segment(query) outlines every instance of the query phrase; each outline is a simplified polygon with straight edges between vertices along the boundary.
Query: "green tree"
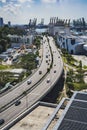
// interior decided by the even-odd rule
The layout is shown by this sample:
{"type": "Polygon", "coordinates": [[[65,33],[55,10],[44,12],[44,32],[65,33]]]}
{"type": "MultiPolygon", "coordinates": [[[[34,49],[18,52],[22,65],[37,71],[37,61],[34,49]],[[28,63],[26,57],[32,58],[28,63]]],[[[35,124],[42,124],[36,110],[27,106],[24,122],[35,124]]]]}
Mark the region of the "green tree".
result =
{"type": "Polygon", "coordinates": [[[27,69],[27,71],[31,71],[31,70],[36,68],[36,55],[32,54],[26,54],[28,55],[24,55],[21,60],[21,63],[20,63],[24,69],[27,69]]]}

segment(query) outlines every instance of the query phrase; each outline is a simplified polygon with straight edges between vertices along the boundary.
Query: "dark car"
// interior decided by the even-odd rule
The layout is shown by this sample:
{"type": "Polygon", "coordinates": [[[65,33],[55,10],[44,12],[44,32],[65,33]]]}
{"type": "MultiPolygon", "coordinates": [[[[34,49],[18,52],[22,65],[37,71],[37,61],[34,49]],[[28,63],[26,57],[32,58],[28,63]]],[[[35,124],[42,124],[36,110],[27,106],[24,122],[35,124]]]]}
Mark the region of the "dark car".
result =
{"type": "Polygon", "coordinates": [[[56,73],[56,70],[54,70],[54,73],[56,73]]]}
{"type": "Polygon", "coordinates": [[[46,63],[48,63],[48,60],[46,60],[46,63]]]}
{"type": "Polygon", "coordinates": [[[0,119],[0,125],[1,125],[5,122],[4,119],[0,119]]]}
{"type": "Polygon", "coordinates": [[[17,106],[21,104],[21,102],[22,101],[18,100],[15,102],[15,106],[17,106]]]}
{"type": "Polygon", "coordinates": [[[42,74],[42,71],[39,71],[39,74],[42,74]]]}
{"type": "Polygon", "coordinates": [[[46,58],[48,58],[48,55],[46,55],[46,58]]]}

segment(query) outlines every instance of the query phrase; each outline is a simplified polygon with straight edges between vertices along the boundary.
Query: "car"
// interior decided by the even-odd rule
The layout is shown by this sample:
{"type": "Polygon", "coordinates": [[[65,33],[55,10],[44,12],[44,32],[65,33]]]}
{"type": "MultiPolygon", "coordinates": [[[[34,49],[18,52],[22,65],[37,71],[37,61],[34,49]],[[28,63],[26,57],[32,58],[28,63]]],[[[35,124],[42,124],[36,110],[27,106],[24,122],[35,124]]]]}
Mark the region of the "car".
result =
{"type": "Polygon", "coordinates": [[[54,70],[54,73],[56,73],[56,70],[54,70]]]}
{"type": "Polygon", "coordinates": [[[48,58],[48,55],[46,55],[46,58],[48,58]]]}
{"type": "Polygon", "coordinates": [[[28,85],[32,83],[32,82],[30,78],[27,82],[28,85]]]}
{"type": "Polygon", "coordinates": [[[22,101],[18,100],[15,102],[15,106],[17,106],[21,104],[21,102],[22,101]]]}
{"type": "Polygon", "coordinates": [[[0,119],[0,125],[1,125],[5,122],[4,119],[0,119]]]}
{"type": "Polygon", "coordinates": [[[9,58],[10,61],[13,59],[9,58]]]}
{"type": "Polygon", "coordinates": [[[6,58],[2,61],[6,62],[8,59],[9,58],[6,58]]]}
{"type": "Polygon", "coordinates": [[[17,62],[19,60],[17,58],[13,58],[12,61],[13,62],[17,62]]]}
{"type": "Polygon", "coordinates": [[[42,71],[39,71],[39,74],[42,74],[42,71]]]}
{"type": "Polygon", "coordinates": [[[46,63],[48,63],[48,60],[46,60],[46,63]]]}
{"type": "Polygon", "coordinates": [[[50,81],[49,77],[47,80],[47,83],[51,82],[50,81]]]}

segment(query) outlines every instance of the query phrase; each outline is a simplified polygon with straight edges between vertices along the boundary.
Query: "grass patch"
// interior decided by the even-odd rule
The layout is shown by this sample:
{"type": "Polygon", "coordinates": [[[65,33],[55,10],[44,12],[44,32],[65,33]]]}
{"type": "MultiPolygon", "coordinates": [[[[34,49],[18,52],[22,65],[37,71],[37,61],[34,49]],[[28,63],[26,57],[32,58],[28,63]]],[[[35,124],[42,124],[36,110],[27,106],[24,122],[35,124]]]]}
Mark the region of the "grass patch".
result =
{"type": "Polygon", "coordinates": [[[74,89],[74,90],[79,91],[83,89],[87,89],[87,84],[83,83],[73,83],[74,89]]]}
{"type": "Polygon", "coordinates": [[[64,63],[68,64],[68,65],[76,68],[77,66],[78,61],[70,54],[64,49],[62,49],[62,58],[64,63]]]}
{"type": "Polygon", "coordinates": [[[87,66],[85,65],[82,67],[85,69],[87,69],[87,66]]]}
{"type": "Polygon", "coordinates": [[[87,84],[83,83],[84,82],[80,83],[82,82],[76,83],[69,82],[66,84],[66,88],[67,92],[72,90],[75,91],[79,91],[85,89],[87,89],[87,84]]]}
{"type": "Polygon", "coordinates": [[[0,70],[9,69],[10,67],[11,66],[5,65],[0,65],[0,70]]]}

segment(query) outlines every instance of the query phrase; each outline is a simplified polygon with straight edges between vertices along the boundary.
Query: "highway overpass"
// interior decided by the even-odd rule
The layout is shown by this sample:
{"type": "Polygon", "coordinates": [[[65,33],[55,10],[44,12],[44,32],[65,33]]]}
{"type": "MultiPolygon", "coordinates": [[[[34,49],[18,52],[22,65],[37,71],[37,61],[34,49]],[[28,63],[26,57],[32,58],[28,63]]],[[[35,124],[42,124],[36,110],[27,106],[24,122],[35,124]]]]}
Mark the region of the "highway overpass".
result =
{"type": "MultiPolygon", "coordinates": [[[[46,63],[47,57],[46,59],[46,54],[50,53],[48,58],[50,62],[50,65],[52,60],[51,54],[52,51],[53,61],[52,68],[51,68],[49,73],[36,85],[32,91],[31,91],[24,97],[19,100],[21,100],[21,104],[19,106],[15,106],[15,104],[12,105],[7,109],[0,113],[0,118],[1,118],[5,120],[5,122],[1,127],[1,129],[5,129],[3,127],[7,124],[13,120],[19,115],[35,103],[39,100],[43,98],[55,85],[62,74],[63,70],[63,63],[60,55],[54,43],[54,41],[52,37],[49,37],[49,42],[51,49],[51,53],[50,51],[49,44],[48,46],[48,41],[45,36],[44,39],[43,44],[44,50],[43,57],[44,65],[42,62],[42,67],[41,69],[39,68],[41,71],[42,69],[42,73],[46,73],[47,72],[48,64],[46,63]],[[49,78],[49,82],[48,80],[49,78]]],[[[28,88],[27,81],[26,82],[22,84],[22,85],[15,89],[19,89],[18,88],[20,87],[20,92],[19,93],[19,90],[17,94],[17,90],[16,90],[16,94],[14,89],[14,91],[13,95],[9,93],[8,94],[4,96],[6,100],[6,97],[8,97],[9,102],[15,98],[13,97],[18,97],[21,91],[22,92],[25,91],[25,87],[27,91],[28,88]],[[13,96],[12,97],[12,98],[9,97],[13,96]],[[21,90],[21,87],[23,87],[22,88],[21,90]],[[7,96],[8,95],[10,96],[7,96]]],[[[33,75],[35,75],[37,73],[36,77],[33,77],[32,80],[34,80],[38,79],[39,76],[38,71],[33,75]]],[[[0,98],[0,102],[2,106],[4,102],[4,104],[8,104],[7,103],[5,100],[5,103],[4,100],[4,99],[2,96],[3,100],[2,102],[0,98]]]]}
{"type": "Polygon", "coordinates": [[[46,37],[43,37],[43,42],[42,40],[43,44],[43,59],[41,65],[37,71],[35,71],[37,72],[33,74],[32,77],[27,78],[25,81],[24,81],[17,87],[13,90],[1,97],[0,98],[0,108],[1,108],[12,101],[18,97],[24,93],[22,92],[24,92],[29,89],[33,87],[31,86],[33,86],[38,82],[39,82],[42,77],[47,73],[47,68],[49,68],[52,60],[51,54],[48,42],[47,41],[46,37]],[[49,59],[48,63],[46,63],[47,57],[46,59],[46,55],[48,52],[49,50],[49,59]],[[30,79],[31,79],[32,83],[29,85],[27,85],[27,80],[30,79]],[[42,71],[42,74],[40,75],[39,76],[39,71],[42,71]],[[45,43],[47,44],[44,44],[45,43]]]}

